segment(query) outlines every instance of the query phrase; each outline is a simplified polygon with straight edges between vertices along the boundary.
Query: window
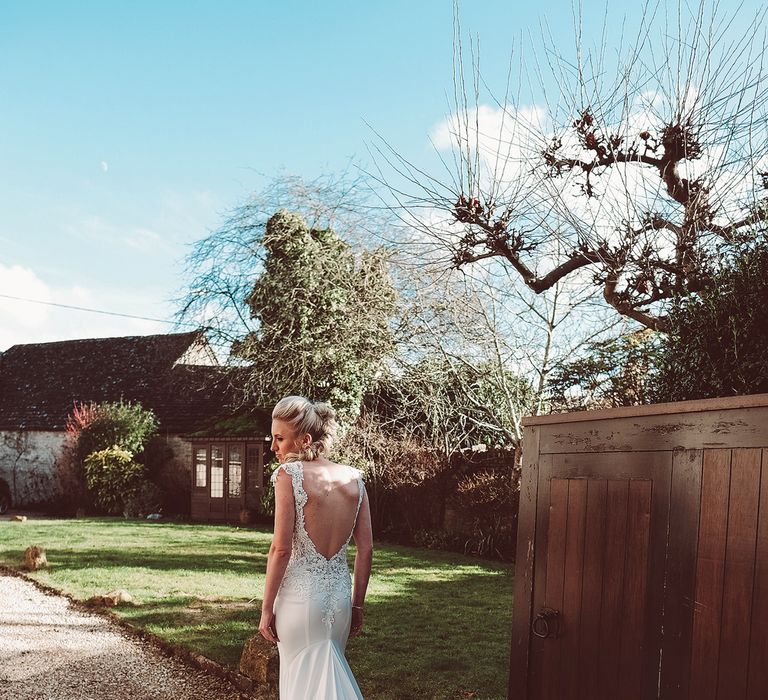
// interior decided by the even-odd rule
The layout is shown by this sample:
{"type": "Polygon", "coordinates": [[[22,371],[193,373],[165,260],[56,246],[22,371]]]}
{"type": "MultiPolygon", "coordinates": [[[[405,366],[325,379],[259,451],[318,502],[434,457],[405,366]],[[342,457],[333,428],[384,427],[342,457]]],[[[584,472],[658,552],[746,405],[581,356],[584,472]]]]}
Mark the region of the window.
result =
{"type": "Polygon", "coordinates": [[[230,447],[229,452],[229,456],[228,467],[229,471],[228,494],[231,497],[241,497],[242,467],[242,452],[240,447],[230,447]]]}
{"type": "Polygon", "coordinates": [[[224,494],[224,462],[223,447],[211,446],[211,471],[210,498],[223,498],[224,494]]]}
{"type": "Polygon", "coordinates": [[[205,488],[207,484],[207,452],[206,448],[195,448],[195,486],[198,488],[205,488]]]}

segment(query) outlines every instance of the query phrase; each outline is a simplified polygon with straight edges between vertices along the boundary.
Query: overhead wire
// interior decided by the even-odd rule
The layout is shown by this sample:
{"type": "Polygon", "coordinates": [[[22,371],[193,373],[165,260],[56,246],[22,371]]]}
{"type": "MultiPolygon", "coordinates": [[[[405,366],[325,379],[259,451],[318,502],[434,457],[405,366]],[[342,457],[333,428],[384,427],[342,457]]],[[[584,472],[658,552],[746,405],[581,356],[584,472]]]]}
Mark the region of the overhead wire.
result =
{"type": "Polygon", "coordinates": [[[169,320],[124,313],[101,310],[73,305],[28,298],[0,293],[0,298],[44,305],[67,309],[118,317],[156,322],[179,326],[199,327],[198,324],[187,322],[169,320]]]}

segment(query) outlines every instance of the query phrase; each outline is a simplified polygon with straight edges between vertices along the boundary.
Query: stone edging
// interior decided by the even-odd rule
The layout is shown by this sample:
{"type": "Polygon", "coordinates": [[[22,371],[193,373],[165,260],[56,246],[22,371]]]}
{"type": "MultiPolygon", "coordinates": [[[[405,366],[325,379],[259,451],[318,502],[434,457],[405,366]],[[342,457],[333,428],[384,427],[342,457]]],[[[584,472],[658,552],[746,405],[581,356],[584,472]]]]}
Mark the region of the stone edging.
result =
{"type": "Polygon", "coordinates": [[[108,619],[133,637],[149,643],[164,654],[180,660],[190,666],[228,681],[241,692],[241,700],[272,700],[275,696],[274,692],[237,671],[179,645],[171,643],[152,633],[128,622],[108,608],[88,605],[84,602],[49,585],[42,583],[27,575],[19,569],[0,563],[0,575],[16,576],[30,583],[46,595],[66,598],[71,606],[79,611],[99,615],[108,619]]]}

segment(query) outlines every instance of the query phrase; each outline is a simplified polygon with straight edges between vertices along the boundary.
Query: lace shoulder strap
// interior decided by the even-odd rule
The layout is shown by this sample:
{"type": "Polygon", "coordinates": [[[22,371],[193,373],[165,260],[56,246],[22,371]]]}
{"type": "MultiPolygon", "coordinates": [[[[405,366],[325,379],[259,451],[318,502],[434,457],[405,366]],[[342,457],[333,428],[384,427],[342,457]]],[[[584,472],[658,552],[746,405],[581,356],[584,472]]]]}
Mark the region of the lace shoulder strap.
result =
{"type": "Polygon", "coordinates": [[[357,479],[359,491],[355,518],[353,522],[353,530],[347,539],[347,543],[351,540],[354,529],[357,523],[357,518],[358,518],[365,490],[362,471],[354,467],[350,467],[357,479]]]}
{"type": "Polygon", "coordinates": [[[296,514],[299,525],[303,528],[304,522],[304,516],[303,509],[308,499],[307,495],[303,487],[303,466],[301,462],[291,462],[280,465],[273,473],[270,478],[272,483],[275,484],[279,473],[281,469],[291,476],[292,480],[296,514]]]}
{"type": "Polygon", "coordinates": [[[300,474],[300,463],[296,462],[288,462],[290,463],[281,464],[275,469],[270,478],[272,484],[275,484],[280,471],[281,469],[291,476],[293,481],[295,481],[296,476],[300,474]]]}

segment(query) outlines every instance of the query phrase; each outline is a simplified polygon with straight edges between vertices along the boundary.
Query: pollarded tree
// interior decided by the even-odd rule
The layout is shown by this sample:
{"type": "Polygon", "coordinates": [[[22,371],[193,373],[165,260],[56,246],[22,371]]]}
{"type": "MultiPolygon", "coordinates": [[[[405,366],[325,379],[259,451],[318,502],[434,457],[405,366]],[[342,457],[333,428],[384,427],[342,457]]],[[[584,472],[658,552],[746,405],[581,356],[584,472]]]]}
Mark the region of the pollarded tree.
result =
{"type": "Polygon", "coordinates": [[[489,257],[500,260],[531,289],[540,294],[567,278],[594,279],[607,302],[623,315],[657,331],[665,329],[668,300],[705,289],[713,281],[713,262],[722,247],[752,238],[768,224],[768,82],[765,63],[765,9],[754,18],[746,35],[736,25],[742,21],[737,12],[723,17],[719,3],[702,0],[696,5],[646,5],[635,41],[607,28],[595,51],[582,46],[577,18],[575,57],[567,59],[556,45],[548,46],[545,60],[523,56],[518,81],[496,105],[481,104],[482,79],[475,60],[465,68],[458,32],[454,112],[435,134],[436,144],[449,150],[447,178],[428,175],[385,143],[378,150],[391,167],[386,178],[392,192],[428,242],[445,253],[445,262],[459,268],[489,257]],[[554,83],[554,91],[546,93],[537,87],[554,83]],[[618,36],[617,57],[609,43],[618,36]],[[539,71],[542,65],[549,67],[549,78],[539,71]],[[466,86],[466,75],[473,75],[473,85],[466,86]]]}
{"type": "Polygon", "coordinates": [[[351,247],[332,230],[311,228],[300,215],[282,210],[268,220],[261,243],[264,251],[263,268],[246,300],[256,326],[255,330],[233,345],[233,354],[248,363],[250,393],[263,403],[270,404],[286,394],[301,394],[328,401],[336,408],[345,423],[356,419],[364,393],[369,389],[382,361],[392,350],[391,318],[395,310],[395,292],[388,275],[385,250],[380,249],[356,255],[351,247]]]}

